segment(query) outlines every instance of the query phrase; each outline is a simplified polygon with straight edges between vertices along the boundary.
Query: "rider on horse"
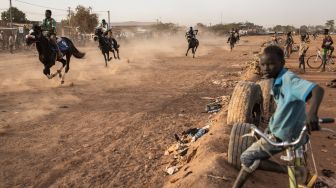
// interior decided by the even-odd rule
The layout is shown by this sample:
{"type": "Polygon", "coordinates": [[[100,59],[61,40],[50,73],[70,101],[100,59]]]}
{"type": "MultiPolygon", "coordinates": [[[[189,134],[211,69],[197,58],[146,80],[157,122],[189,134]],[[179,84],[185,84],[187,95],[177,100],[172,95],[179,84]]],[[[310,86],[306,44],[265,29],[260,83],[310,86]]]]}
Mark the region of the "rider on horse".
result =
{"type": "Polygon", "coordinates": [[[102,29],[104,37],[106,37],[112,48],[113,50],[115,47],[116,44],[117,46],[117,42],[114,38],[112,32],[112,28],[109,28],[111,27],[107,24],[105,19],[102,19],[102,23],[100,24],[100,28],[102,29]]]}
{"type": "Polygon", "coordinates": [[[44,32],[43,33],[43,34],[50,42],[53,46],[56,51],[57,55],[57,59],[61,59],[63,55],[62,54],[57,44],[56,37],[56,22],[52,17],[51,19],[51,14],[52,14],[51,10],[46,10],[45,13],[46,18],[42,21],[41,27],[44,32]]]}
{"type": "Polygon", "coordinates": [[[187,39],[189,42],[192,38],[196,38],[196,36],[198,32],[198,30],[194,30],[193,27],[190,27],[188,32],[186,34],[187,39]]]}

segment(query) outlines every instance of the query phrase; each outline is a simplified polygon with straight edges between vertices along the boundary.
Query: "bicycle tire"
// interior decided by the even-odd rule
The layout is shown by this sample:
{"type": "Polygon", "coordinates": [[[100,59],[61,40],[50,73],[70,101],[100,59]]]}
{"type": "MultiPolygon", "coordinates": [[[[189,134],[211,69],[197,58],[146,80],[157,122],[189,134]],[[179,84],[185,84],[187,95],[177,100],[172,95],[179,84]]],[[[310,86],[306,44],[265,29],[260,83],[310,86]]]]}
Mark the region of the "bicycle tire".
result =
{"type": "Polygon", "coordinates": [[[329,71],[334,72],[336,72],[336,64],[333,58],[332,58],[328,60],[327,65],[326,65],[329,70],[329,71]]]}
{"type": "Polygon", "coordinates": [[[316,58],[318,56],[314,55],[311,55],[313,56],[309,56],[306,62],[309,68],[314,69],[319,69],[322,65],[322,60],[320,56],[319,55],[317,61],[316,58]]]}

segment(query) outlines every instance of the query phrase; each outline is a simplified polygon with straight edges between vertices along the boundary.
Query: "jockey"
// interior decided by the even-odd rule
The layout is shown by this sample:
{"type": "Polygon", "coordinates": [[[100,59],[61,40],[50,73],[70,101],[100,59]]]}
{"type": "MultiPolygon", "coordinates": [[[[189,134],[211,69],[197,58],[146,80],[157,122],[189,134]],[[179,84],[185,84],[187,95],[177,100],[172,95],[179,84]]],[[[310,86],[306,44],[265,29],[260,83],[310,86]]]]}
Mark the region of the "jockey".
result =
{"type": "Polygon", "coordinates": [[[105,19],[102,19],[102,21],[100,25],[100,27],[104,33],[107,33],[109,29],[110,29],[108,24],[107,23],[105,19]]]}
{"type": "Polygon", "coordinates": [[[100,25],[101,30],[102,28],[103,36],[107,38],[109,43],[110,43],[112,49],[114,49],[115,45],[118,45],[116,40],[115,40],[113,36],[112,29],[108,24],[105,19],[102,19],[102,21],[100,25]]]}
{"type": "Polygon", "coordinates": [[[236,41],[235,33],[234,32],[230,32],[230,35],[227,41],[227,43],[234,44],[236,41]]]}
{"type": "Polygon", "coordinates": [[[186,36],[188,40],[188,41],[193,38],[196,38],[196,36],[198,32],[198,30],[194,30],[193,27],[190,27],[188,33],[187,31],[186,36]]]}
{"type": "Polygon", "coordinates": [[[57,44],[56,37],[56,22],[52,17],[51,19],[51,14],[52,14],[51,10],[46,10],[45,13],[46,18],[43,20],[41,26],[43,33],[44,36],[49,39],[49,40],[56,50],[57,54],[57,59],[58,59],[62,58],[62,54],[57,44]]]}

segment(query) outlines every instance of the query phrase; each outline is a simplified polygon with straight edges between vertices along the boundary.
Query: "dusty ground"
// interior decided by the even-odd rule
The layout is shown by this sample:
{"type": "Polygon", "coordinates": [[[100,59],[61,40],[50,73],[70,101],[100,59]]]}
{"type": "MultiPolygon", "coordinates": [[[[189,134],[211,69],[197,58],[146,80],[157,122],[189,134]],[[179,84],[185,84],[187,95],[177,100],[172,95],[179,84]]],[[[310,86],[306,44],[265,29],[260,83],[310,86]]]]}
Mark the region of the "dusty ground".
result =
{"type": "MultiPolygon", "coordinates": [[[[58,79],[48,80],[42,73],[42,64],[38,61],[35,53],[24,52],[13,55],[1,54],[0,71],[0,187],[50,187],[68,186],[81,187],[163,187],[186,187],[191,185],[198,187],[229,187],[237,173],[225,161],[230,127],[225,126],[225,113],[212,117],[218,121],[207,135],[198,142],[200,146],[196,156],[185,172],[192,171],[192,173],[174,183],[170,183],[171,178],[183,177],[184,170],[171,177],[166,177],[163,171],[169,159],[163,155],[166,148],[175,141],[173,135],[189,128],[204,126],[210,116],[202,112],[207,101],[200,97],[214,97],[231,94],[232,88],[221,87],[213,81],[225,79],[239,80],[235,73],[243,68],[243,63],[253,57],[253,52],[258,50],[265,37],[253,37],[243,38],[237,48],[232,52],[227,51],[224,38],[199,37],[201,45],[196,58],[184,57],[186,43],[181,38],[156,41],[136,42],[121,44],[121,61],[113,60],[108,68],[104,67],[103,58],[97,48],[93,47],[82,48],[87,54],[84,60],[72,59],[70,72],[67,76],[65,85],[60,87],[58,79]],[[229,177],[229,181],[208,178],[207,174],[229,177]]],[[[318,162],[319,170],[326,168],[336,171],[336,149],[335,140],[329,140],[324,133],[314,133],[313,146],[318,162]],[[320,152],[324,148],[328,152],[320,152]]],[[[285,187],[286,176],[275,178],[276,174],[258,172],[252,181],[247,182],[249,187],[285,187]]],[[[336,91],[328,89],[321,110],[321,116],[335,116],[336,91]]],[[[327,80],[335,77],[335,73],[321,73],[309,72],[305,77],[323,84],[327,80]]],[[[289,61],[289,66],[295,63],[297,58],[295,54],[289,61]]],[[[335,124],[326,126],[334,129],[335,124]]]]}

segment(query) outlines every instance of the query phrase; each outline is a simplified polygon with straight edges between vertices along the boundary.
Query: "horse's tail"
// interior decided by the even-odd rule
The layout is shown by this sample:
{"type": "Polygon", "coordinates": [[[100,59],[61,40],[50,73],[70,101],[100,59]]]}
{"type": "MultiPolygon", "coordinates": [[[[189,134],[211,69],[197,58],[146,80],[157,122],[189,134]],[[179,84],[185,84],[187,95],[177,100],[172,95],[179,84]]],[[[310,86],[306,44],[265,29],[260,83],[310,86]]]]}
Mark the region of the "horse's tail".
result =
{"type": "Polygon", "coordinates": [[[83,58],[85,55],[85,53],[81,52],[74,46],[73,47],[73,53],[74,57],[79,58],[83,58]]]}
{"type": "Polygon", "coordinates": [[[72,49],[70,49],[72,53],[73,56],[77,58],[83,58],[85,55],[85,53],[79,51],[75,46],[71,40],[65,37],[62,37],[70,47],[72,49]]]}

